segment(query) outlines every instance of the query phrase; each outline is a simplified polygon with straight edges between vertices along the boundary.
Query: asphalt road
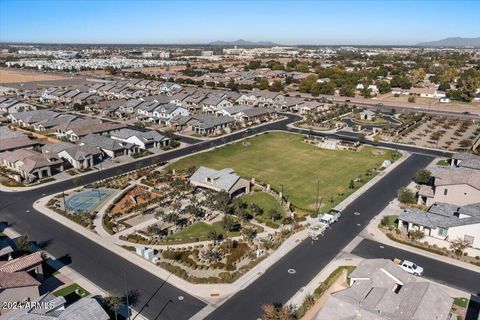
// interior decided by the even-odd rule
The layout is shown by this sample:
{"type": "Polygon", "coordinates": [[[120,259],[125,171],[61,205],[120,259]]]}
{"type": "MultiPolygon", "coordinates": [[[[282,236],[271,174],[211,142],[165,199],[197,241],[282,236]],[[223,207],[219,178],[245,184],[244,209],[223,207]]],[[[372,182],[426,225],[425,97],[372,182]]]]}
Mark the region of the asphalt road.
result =
{"type": "Polygon", "coordinates": [[[351,253],[367,259],[379,258],[392,259],[397,258],[411,261],[424,268],[424,277],[443,284],[465,291],[474,295],[480,295],[480,277],[479,273],[447,263],[446,263],[394,247],[385,245],[371,240],[363,239],[351,253]]]}
{"type": "Polygon", "coordinates": [[[414,176],[416,171],[426,166],[433,158],[420,155],[413,155],[351,203],[342,213],[341,219],[333,225],[331,229],[326,231],[324,236],[317,241],[305,240],[271,267],[252,284],[232,297],[206,318],[209,319],[227,319],[231,320],[256,319],[261,315],[261,307],[265,304],[285,303],[299,290],[311,281],[349,242],[353,240],[372,218],[378,214],[395,196],[400,187],[408,184],[414,176]],[[286,271],[291,268],[296,269],[296,274],[290,274],[286,271]],[[360,211],[359,216],[353,214],[360,211]]]}
{"type": "MultiPolygon", "coordinates": [[[[140,294],[140,299],[135,309],[150,319],[187,319],[200,310],[205,304],[197,299],[166,283],[142,269],[91,241],[86,237],[77,233],[34,210],[32,206],[35,201],[44,196],[54,194],[84,184],[90,183],[156,163],[164,162],[199,151],[229,143],[250,135],[271,130],[284,130],[308,133],[308,130],[290,129],[286,125],[298,120],[300,116],[290,115],[286,119],[254,129],[248,134],[241,132],[213,140],[197,143],[188,147],[146,159],[142,159],[113,168],[91,173],[74,179],[44,186],[34,190],[14,193],[0,192],[0,220],[9,223],[15,230],[40,244],[43,248],[56,257],[67,257],[70,267],[101,287],[111,293],[124,293],[124,276],[127,269],[127,288],[137,290],[140,294]],[[183,296],[185,300],[179,301],[178,296],[183,296]]],[[[417,170],[424,167],[432,159],[428,156],[414,155],[375,186],[355,201],[346,209],[344,218],[333,227],[341,232],[327,232],[325,238],[313,244],[307,242],[303,243],[270,268],[268,272],[246,289],[237,294],[209,318],[215,319],[248,319],[258,317],[262,303],[276,302],[284,302],[309,281],[352,239],[357,235],[361,228],[391,200],[400,186],[406,185],[417,170]],[[285,272],[290,267],[297,269],[296,275],[290,275],[285,272]],[[360,217],[351,215],[355,211],[363,212],[360,217]],[[356,226],[357,220],[362,226],[356,226]]],[[[425,151],[412,147],[397,147],[399,149],[436,155],[436,152],[425,151]]]]}

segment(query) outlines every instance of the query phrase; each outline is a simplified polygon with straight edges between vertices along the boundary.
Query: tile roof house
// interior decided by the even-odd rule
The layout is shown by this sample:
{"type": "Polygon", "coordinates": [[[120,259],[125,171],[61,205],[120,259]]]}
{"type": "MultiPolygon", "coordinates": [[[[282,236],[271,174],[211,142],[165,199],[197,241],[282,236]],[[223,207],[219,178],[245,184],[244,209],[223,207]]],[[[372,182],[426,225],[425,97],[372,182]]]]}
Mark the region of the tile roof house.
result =
{"type": "MultiPolygon", "coordinates": [[[[412,208],[406,209],[398,216],[400,230],[407,232],[414,230],[420,230],[424,232],[425,236],[447,241],[459,238],[468,241],[473,248],[480,248],[480,197],[477,203],[463,206],[459,206],[445,203],[435,203],[425,212],[421,210],[412,208]]],[[[448,241],[445,246],[449,246],[448,241]]]]}
{"type": "MultiPolygon", "coordinates": [[[[433,182],[431,186],[422,186],[418,193],[418,203],[424,205],[429,206],[436,202],[449,203],[454,205],[461,206],[478,202],[480,198],[480,170],[473,169],[465,167],[451,167],[437,167],[431,170],[433,179],[433,182]]],[[[463,164],[468,164],[468,162],[464,162],[463,164]]]]}
{"type": "Polygon", "coordinates": [[[112,134],[122,129],[127,127],[127,125],[121,123],[107,122],[102,122],[94,125],[78,124],[72,125],[69,130],[65,132],[66,137],[71,141],[79,141],[81,137],[94,133],[101,134],[112,134]]]}
{"type": "Polygon", "coordinates": [[[438,286],[430,282],[423,281],[419,278],[409,274],[391,261],[384,259],[371,259],[362,261],[354,271],[348,276],[350,284],[348,288],[331,294],[318,314],[315,319],[320,320],[343,319],[395,320],[409,320],[413,319],[424,320],[450,320],[450,309],[454,300],[438,286]]]}
{"type": "Polygon", "coordinates": [[[12,130],[4,126],[0,126],[0,152],[7,151],[12,151],[17,149],[32,148],[39,145],[39,141],[29,139],[26,135],[21,132],[12,130]]]}
{"type": "Polygon", "coordinates": [[[217,170],[205,167],[202,166],[196,170],[194,174],[189,178],[190,183],[194,186],[199,187],[210,189],[218,192],[223,191],[228,192],[230,196],[234,196],[243,193],[250,193],[250,182],[246,180],[235,174],[233,170],[228,168],[220,170],[217,170]]]}
{"type": "Polygon", "coordinates": [[[144,132],[125,128],[111,134],[111,138],[122,142],[129,143],[136,145],[143,150],[148,149],[153,147],[157,148],[161,148],[170,145],[170,139],[154,130],[146,131],[144,132]]]}
{"type": "Polygon", "coordinates": [[[52,176],[55,170],[63,171],[63,161],[56,156],[43,154],[33,150],[25,149],[19,149],[12,151],[8,151],[0,153],[0,165],[1,165],[19,174],[18,180],[24,179],[25,181],[30,182],[52,176]]]}
{"type": "Polygon", "coordinates": [[[28,111],[32,111],[37,109],[36,106],[24,102],[13,98],[2,98],[4,97],[0,98],[0,112],[12,114],[12,113],[16,113],[28,111]]]}
{"type": "MultiPolygon", "coordinates": [[[[28,299],[32,300],[37,298],[39,295],[39,291],[40,281],[43,280],[43,275],[42,262],[44,261],[42,252],[36,252],[7,261],[0,261],[0,303],[5,302],[22,302],[28,299]]],[[[3,308],[0,313],[4,313],[3,308]]]]}
{"type": "Polygon", "coordinates": [[[480,156],[472,153],[464,152],[459,152],[461,153],[456,153],[452,156],[451,161],[451,165],[453,166],[467,168],[478,170],[480,170],[480,156]]]}
{"type": "Polygon", "coordinates": [[[17,309],[10,312],[3,316],[2,315],[2,320],[109,320],[110,317],[97,301],[94,297],[85,297],[67,306],[65,298],[61,296],[56,298],[53,294],[48,293],[37,298],[30,305],[30,307],[17,309]]]}
{"type": "Polygon", "coordinates": [[[133,144],[113,139],[109,137],[95,134],[90,134],[81,138],[80,143],[87,145],[94,146],[103,152],[107,156],[110,158],[114,158],[118,156],[129,155],[138,152],[138,146],[133,144]]]}
{"type": "Polygon", "coordinates": [[[235,120],[234,118],[227,116],[219,116],[219,117],[204,115],[206,116],[199,117],[197,116],[191,125],[193,132],[203,135],[213,134],[222,130],[227,129],[229,124],[233,123],[235,120]]]}
{"type": "Polygon", "coordinates": [[[55,155],[62,159],[66,160],[72,167],[79,169],[86,169],[92,167],[97,163],[103,160],[102,152],[94,146],[88,145],[77,145],[72,143],[64,142],[57,143],[48,143],[42,147],[42,152],[46,154],[55,155]]]}
{"type": "Polygon", "coordinates": [[[153,120],[158,123],[166,124],[169,120],[176,116],[187,116],[189,115],[189,111],[185,108],[175,104],[170,103],[166,104],[162,104],[156,107],[153,112],[152,114],[153,116],[153,120]]]}
{"type": "Polygon", "coordinates": [[[48,110],[32,110],[34,111],[29,111],[10,114],[9,117],[13,123],[17,123],[21,126],[26,127],[30,127],[39,122],[47,120],[51,118],[54,118],[60,115],[60,113],[48,110]]]}

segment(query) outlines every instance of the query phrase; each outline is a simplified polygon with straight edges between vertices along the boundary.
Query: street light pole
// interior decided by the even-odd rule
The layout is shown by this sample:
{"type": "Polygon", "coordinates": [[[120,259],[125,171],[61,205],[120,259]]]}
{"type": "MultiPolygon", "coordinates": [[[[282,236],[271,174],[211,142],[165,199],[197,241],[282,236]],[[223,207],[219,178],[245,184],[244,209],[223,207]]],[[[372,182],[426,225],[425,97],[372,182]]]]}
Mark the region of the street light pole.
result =
{"type": "Polygon", "coordinates": [[[130,320],[130,309],[128,293],[127,286],[127,268],[125,268],[124,275],[124,279],[125,293],[127,309],[127,320],[130,320]]]}

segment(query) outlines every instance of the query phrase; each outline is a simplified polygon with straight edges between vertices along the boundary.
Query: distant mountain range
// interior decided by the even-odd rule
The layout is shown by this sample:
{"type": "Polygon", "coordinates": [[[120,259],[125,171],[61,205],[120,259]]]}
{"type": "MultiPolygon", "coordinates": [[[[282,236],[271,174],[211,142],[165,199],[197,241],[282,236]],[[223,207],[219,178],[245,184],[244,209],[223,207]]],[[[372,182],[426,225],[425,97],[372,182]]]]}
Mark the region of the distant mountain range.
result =
{"type": "Polygon", "coordinates": [[[426,47],[476,47],[476,48],[480,47],[480,37],[472,38],[454,37],[450,37],[441,40],[428,42],[418,43],[417,46],[426,47]]]}
{"type": "Polygon", "coordinates": [[[268,41],[262,41],[254,42],[241,39],[234,41],[216,41],[209,43],[209,45],[216,46],[236,46],[234,45],[241,46],[277,46],[278,44],[268,41]]]}

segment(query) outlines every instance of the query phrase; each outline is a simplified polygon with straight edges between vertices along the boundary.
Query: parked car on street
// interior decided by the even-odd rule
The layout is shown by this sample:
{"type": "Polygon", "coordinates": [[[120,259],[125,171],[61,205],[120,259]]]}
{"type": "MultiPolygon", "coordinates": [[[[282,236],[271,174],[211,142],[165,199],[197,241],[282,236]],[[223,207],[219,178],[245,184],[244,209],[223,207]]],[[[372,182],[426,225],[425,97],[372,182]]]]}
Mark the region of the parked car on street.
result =
{"type": "Polygon", "coordinates": [[[395,259],[392,261],[404,270],[409,273],[418,276],[422,276],[424,269],[421,267],[410,261],[406,260],[395,259]]]}

